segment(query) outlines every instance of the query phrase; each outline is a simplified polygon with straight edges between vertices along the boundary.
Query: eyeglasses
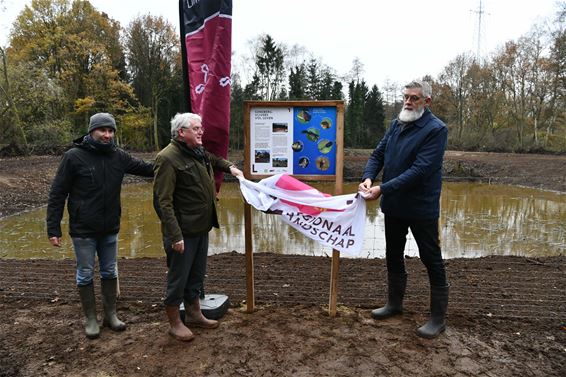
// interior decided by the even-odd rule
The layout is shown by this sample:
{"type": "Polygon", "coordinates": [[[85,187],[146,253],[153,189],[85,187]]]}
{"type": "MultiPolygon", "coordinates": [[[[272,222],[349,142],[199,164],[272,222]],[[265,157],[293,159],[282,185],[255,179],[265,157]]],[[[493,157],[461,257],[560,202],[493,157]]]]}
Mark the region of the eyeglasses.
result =
{"type": "Polygon", "coordinates": [[[415,102],[419,100],[424,97],[420,97],[415,95],[405,95],[407,94],[403,95],[404,102],[408,102],[407,101],[411,102],[415,102]]]}
{"type": "Polygon", "coordinates": [[[181,127],[182,129],[189,130],[197,134],[201,132],[204,133],[204,128],[202,126],[196,127],[192,126],[194,127],[181,127]]]}

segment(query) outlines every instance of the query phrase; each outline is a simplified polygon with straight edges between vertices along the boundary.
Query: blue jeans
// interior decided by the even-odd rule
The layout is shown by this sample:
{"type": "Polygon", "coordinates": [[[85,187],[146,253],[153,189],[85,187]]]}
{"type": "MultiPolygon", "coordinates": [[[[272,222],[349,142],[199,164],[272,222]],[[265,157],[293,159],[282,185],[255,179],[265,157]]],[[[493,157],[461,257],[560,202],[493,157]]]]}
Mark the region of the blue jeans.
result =
{"type": "Polygon", "coordinates": [[[427,270],[430,286],[443,287],[447,286],[447,282],[444,262],[442,258],[440,245],[438,225],[438,219],[405,219],[397,218],[385,215],[386,256],[387,268],[388,272],[393,273],[405,273],[404,252],[408,229],[410,228],[418,247],[420,258],[427,270]]]}
{"type": "Polygon", "coordinates": [[[167,264],[168,268],[166,294],[164,301],[164,305],[179,306],[182,301],[191,302],[200,295],[203,285],[206,272],[209,238],[207,233],[203,235],[195,237],[184,237],[184,251],[182,254],[172,250],[170,241],[164,238],[164,246],[167,256],[167,264]]]}
{"type": "Polygon", "coordinates": [[[76,282],[78,286],[82,286],[91,284],[94,278],[95,256],[98,255],[100,274],[102,279],[113,279],[117,278],[116,260],[117,256],[117,234],[112,234],[99,237],[91,237],[87,238],[73,237],[72,240],[76,257],[76,263],[77,267],[76,276],[76,282]]]}

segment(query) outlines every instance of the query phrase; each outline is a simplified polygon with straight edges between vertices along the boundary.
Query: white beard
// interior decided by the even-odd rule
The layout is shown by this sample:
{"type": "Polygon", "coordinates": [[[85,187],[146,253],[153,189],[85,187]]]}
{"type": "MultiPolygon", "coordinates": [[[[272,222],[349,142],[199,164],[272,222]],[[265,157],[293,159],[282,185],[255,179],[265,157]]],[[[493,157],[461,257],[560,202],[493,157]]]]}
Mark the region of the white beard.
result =
{"type": "Polygon", "coordinates": [[[425,109],[424,105],[422,108],[414,110],[402,109],[398,116],[399,120],[405,123],[411,123],[419,119],[423,114],[425,109]]]}

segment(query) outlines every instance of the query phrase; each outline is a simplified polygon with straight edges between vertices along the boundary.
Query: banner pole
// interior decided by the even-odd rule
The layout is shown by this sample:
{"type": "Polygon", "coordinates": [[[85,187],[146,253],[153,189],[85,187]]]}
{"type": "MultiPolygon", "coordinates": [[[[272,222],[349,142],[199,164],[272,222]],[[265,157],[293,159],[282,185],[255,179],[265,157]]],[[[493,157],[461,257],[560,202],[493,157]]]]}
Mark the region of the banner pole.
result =
{"type": "Polygon", "coordinates": [[[183,89],[184,101],[182,102],[180,111],[185,112],[192,112],[191,100],[190,95],[190,88],[188,68],[187,55],[185,35],[185,22],[183,2],[185,0],[179,0],[180,34],[182,67],[183,77],[183,89]]]}

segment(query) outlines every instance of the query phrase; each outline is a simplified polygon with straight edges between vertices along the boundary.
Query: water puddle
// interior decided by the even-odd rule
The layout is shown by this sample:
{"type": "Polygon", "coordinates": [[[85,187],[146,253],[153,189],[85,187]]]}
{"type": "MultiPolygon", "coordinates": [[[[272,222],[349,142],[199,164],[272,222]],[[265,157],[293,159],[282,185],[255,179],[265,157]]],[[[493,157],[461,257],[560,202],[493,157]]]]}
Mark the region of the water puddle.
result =
{"type": "MultiPolygon", "coordinates": [[[[441,240],[444,258],[471,258],[492,255],[508,255],[532,257],[566,255],[566,195],[557,193],[519,187],[465,183],[444,183],[441,201],[441,240]]],[[[159,221],[153,210],[151,199],[151,183],[123,186],[122,195],[122,223],[119,238],[119,256],[131,258],[164,256],[159,221]]],[[[45,207],[0,220],[0,258],[16,258],[20,259],[41,258],[53,259],[74,258],[65,217],[63,227],[64,239],[62,248],[50,247],[45,231],[45,207]]],[[[253,210],[253,229],[254,251],[317,256],[332,254],[330,250],[305,237],[282,222],[277,216],[269,215],[253,210]]],[[[244,226],[243,201],[236,183],[224,183],[218,207],[221,230],[215,229],[210,232],[210,254],[234,251],[244,253],[244,226]]],[[[378,202],[368,202],[363,258],[385,257],[385,248],[383,214],[379,211],[378,202]]],[[[405,254],[411,256],[418,256],[417,246],[409,233],[405,254]]],[[[313,184],[321,191],[332,193],[334,188],[332,183],[313,184]]],[[[356,192],[357,184],[349,183],[344,186],[344,193],[356,192]]]]}

